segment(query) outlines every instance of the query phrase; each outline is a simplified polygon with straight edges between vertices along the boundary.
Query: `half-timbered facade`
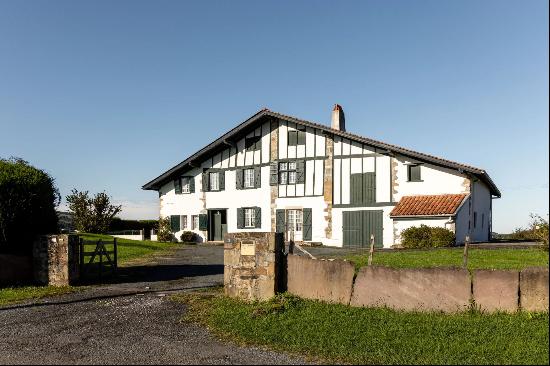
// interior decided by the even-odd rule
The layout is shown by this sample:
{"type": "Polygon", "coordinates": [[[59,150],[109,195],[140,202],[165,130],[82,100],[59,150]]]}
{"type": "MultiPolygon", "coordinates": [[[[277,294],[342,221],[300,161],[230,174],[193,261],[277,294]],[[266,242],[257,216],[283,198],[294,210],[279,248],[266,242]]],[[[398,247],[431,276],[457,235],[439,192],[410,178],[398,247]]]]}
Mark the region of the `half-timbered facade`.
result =
{"type": "Polygon", "coordinates": [[[221,241],[225,232],[254,231],[270,231],[285,232],[287,238],[303,242],[312,242],[335,246],[367,246],[372,234],[378,247],[399,244],[401,230],[422,224],[446,227],[454,231],[460,244],[468,234],[472,241],[484,241],[490,238],[492,215],[492,198],[501,196],[499,190],[484,170],[438,158],[345,132],[345,120],[341,106],[334,107],[331,127],[280,114],[266,109],[262,110],[179,164],[143,186],[143,189],[158,191],[160,199],[160,217],[170,217],[172,230],[178,238],[182,231],[195,231],[203,241],[221,241]]]}

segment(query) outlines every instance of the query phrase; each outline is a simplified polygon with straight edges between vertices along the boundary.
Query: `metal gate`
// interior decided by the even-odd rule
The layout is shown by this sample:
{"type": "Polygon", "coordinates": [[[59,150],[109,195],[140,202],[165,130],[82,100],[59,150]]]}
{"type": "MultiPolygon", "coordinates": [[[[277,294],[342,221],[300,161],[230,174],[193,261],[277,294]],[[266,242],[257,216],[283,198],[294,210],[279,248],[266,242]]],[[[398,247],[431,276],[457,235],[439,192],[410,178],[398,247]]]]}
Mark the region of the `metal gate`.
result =
{"type": "Polygon", "coordinates": [[[96,241],[80,238],[79,242],[80,270],[80,276],[81,280],[96,278],[102,279],[103,277],[115,275],[117,271],[117,239],[107,240],[100,239],[96,241]]]}
{"type": "Polygon", "coordinates": [[[343,211],[343,247],[361,247],[368,248],[370,245],[370,236],[375,235],[375,247],[383,247],[383,210],[362,210],[360,211],[343,211]]]}

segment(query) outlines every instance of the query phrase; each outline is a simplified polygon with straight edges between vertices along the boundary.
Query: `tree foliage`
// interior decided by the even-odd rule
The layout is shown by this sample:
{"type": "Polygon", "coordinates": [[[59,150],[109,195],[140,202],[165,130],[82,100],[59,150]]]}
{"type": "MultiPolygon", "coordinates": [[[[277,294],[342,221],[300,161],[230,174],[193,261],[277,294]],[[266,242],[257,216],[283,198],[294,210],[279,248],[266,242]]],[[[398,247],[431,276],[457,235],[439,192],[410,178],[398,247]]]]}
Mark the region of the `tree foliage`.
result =
{"type": "Polygon", "coordinates": [[[74,223],[76,230],[83,232],[94,233],[104,233],[108,231],[112,220],[121,210],[121,206],[111,205],[110,198],[105,192],[101,192],[90,198],[88,191],[80,192],[74,188],[66,198],[70,210],[74,215],[74,223]]]}
{"type": "Polygon", "coordinates": [[[35,236],[41,234],[55,233],[58,231],[55,207],[60,203],[60,196],[53,179],[49,174],[32,166],[27,162],[18,158],[0,159],[0,248],[6,248],[10,247],[18,251],[29,251],[35,236]]]}
{"type": "Polygon", "coordinates": [[[439,227],[431,227],[421,224],[419,228],[414,226],[406,229],[401,233],[402,241],[402,245],[406,248],[419,248],[440,247],[444,247],[453,245],[455,241],[455,236],[453,232],[445,228],[439,227]]]}

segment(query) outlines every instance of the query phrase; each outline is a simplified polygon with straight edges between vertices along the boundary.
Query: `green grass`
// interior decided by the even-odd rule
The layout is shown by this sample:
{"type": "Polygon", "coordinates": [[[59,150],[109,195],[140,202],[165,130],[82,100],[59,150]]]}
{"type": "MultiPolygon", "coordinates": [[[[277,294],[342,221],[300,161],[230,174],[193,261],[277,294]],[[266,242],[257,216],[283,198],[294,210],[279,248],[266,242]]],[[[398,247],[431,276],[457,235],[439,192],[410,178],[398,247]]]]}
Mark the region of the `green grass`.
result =
{"type": "Polygon", "coordinates": [[[42,287],[32,287],[27,287],[0,288],[0,306],[12,304],[31,299],[38,299],[52,296],[56,296],[78,291],[78,288],[69,286],[61,287],[50,286],[42,287]]]}
{"type": "MultiPolygon", "coordinates": [[[[175,243],[166,243],[151,241],[141,241],[117,238],[118,256],[118,264],[123,265],[131,261],[156,254],[165,250],[171,249],[179,245],[175,243]]],[[[94,234],[83,234],[79,236],[86,240],[96,241],[100,239],[112,241],[113,237],[108,235],[94,234]]],[[[86,246],[86,251],[93,251],[93,246],[91,245],[86,246]]],[[[108,251],[112,251],[112,245],[106,245],[108,251]]],[[[98,262],[99,258],[97,256],[94,262],[98,262]]],[[[86,257],[87,262],[91,257],[86,257]]]]}
{"type": "MultiPolygon", "coordinates": [[[[538,249],[532,249],[470,249],[468,257],[468,269],[521,269],[532,266],[549,266],[549,257],[548,252],[538,249]]],[[[463,248],[458,248],[446,249],[423,250],[408,250],[388,252],[375,252],[373,256],[373,264],[387,266],[397,268],[423,268],[453,266],[461,267],[463,262],[463,248]]],[[[363,254],[354,254],[343,257],[355,263],[356,269],[360,268],[367,265],[368,257],[368,253],[363,254]]]]}
{"type": "Polygon", "coordinates": [[[360,308],[303,300],[287,295],[283,295],[267,303],[250,304],[218,295],[203,294],[181,295],[176,299],[188,305],[186,320],[206,325],[220,337],[246,344],[265,346],[278,350],[307,355],[326,361],[362,364],[548,364],[549,360],[549,313],[483,314],[472,312],[455,314],[400,312],[382,308],[360,308]]]}

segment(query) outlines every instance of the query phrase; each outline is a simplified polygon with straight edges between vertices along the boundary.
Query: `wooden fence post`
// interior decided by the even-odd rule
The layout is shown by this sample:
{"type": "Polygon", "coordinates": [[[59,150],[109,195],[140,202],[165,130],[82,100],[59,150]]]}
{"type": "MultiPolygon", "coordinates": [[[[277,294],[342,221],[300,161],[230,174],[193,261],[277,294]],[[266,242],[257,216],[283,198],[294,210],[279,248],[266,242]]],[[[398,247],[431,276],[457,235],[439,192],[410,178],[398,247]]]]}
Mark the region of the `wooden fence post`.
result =
{"type": "Polygon", "coordinates": [[[374,250],[374,246],[375,238],[374,234],[371,234],[370,241],[370,247],[368,261],[368,266],[371,266],[372,264],[374,250]]]}
{"type": "Polygon", "coordinates": [[[82,279],[84,274],[83,271],[84,265],[84,247],[83,240],[80,236],[79,238],[79,273],[80,271],[79,275],[80,279],[82,279]]]}
{"type": "Polygon", "coordinates": [[[468,252],[470,239],[469,235],[465,237],[464,249],[463,256],[463,268],[467,269],[468,261],[468,252]]]}
{"type": "Polygon", "coordinates": [[[117,238],[115,238],[113,239],[114,243],[114,272],[116,273],[118,268],[118,264],[117,255],[118,255],[117,250],[117,238]]]}

